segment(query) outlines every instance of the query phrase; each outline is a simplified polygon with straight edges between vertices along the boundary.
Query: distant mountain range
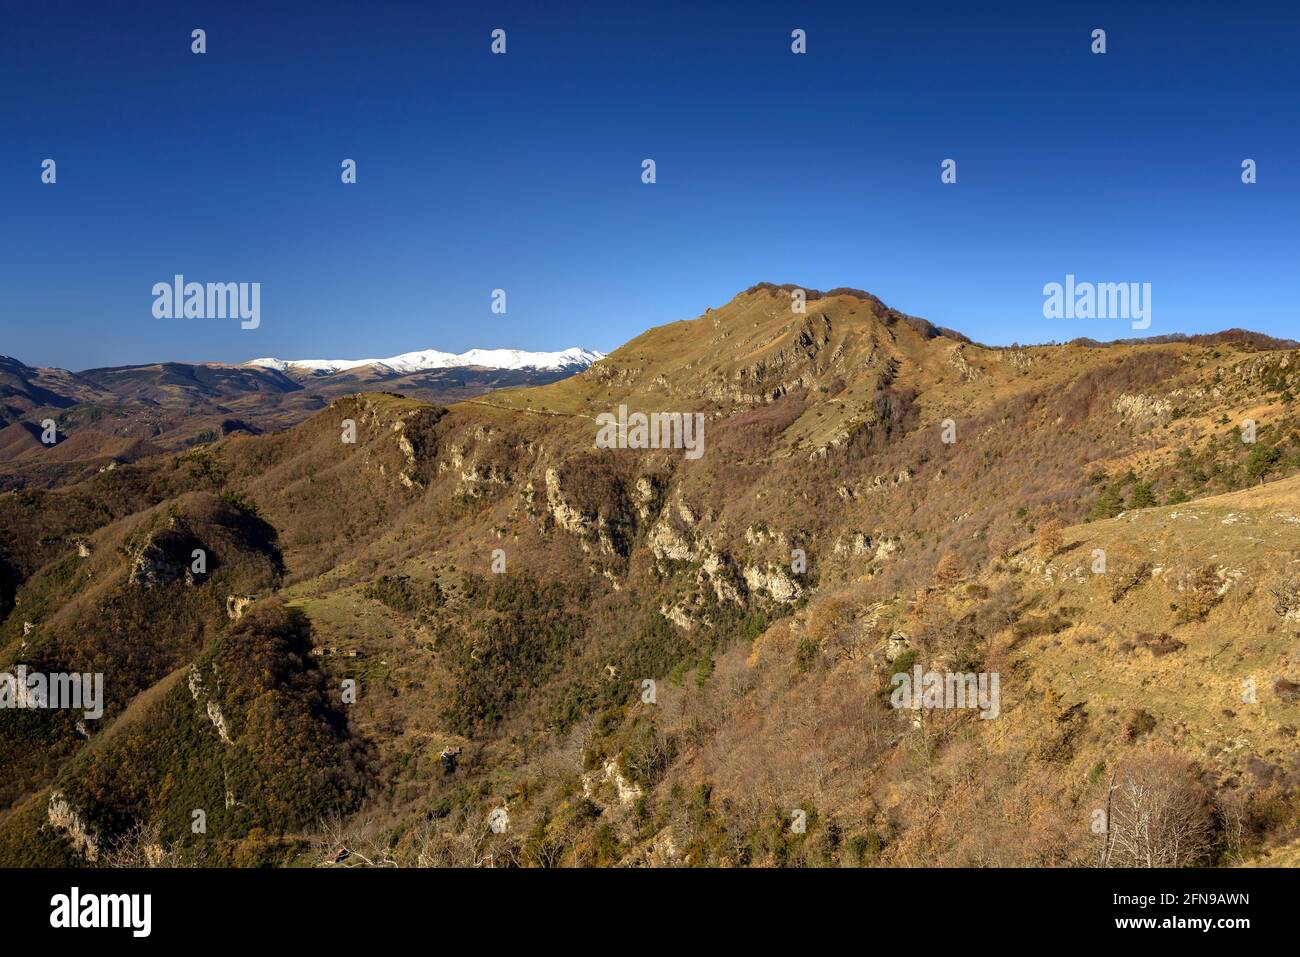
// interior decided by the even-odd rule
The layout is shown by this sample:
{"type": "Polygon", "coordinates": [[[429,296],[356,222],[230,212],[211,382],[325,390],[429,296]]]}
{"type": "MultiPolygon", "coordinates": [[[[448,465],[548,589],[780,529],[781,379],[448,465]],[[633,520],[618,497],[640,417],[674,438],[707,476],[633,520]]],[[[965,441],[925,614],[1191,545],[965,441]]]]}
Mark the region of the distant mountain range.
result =
{"type": "Polygon", "coordinates": [[[527,369],[581,371],[603,357],[603,353],[575,347],[556,352],[533,352],[511,349],[473,349],[459,355],[433,350],[414,351],[385,359],[313,359],[285,360],[274,358],[260,358],[251,360],[244,365],[270,368],[291,374],[299,370],[306,370],[316,375],[327,375],[368,366],[373,366],[401,374],[447,368],[477,368],[515,370],[527,369]]]}
{"type": "Polygon", "coordinates": [[[254,359],[244,364],[168,362],[72,371],[29,366],[15,358],[0,356],[0,489],[23,483],[62,482],[88,468],[210,442],[236,430],[254,434],[285,429],[318,412],[339,396],[366,391],[398,392],[421,401],[444,404],[467,400],[498,389],[544,385],[585,370],[604,356],[593,350],[573,348],[555,352],[533,352],[511,349],[474,349],[459,355],[430,349],[382,359],[254,359]],[[40,422],[55,420],[60,435],[57,449],[42,444],[40,422]]]}

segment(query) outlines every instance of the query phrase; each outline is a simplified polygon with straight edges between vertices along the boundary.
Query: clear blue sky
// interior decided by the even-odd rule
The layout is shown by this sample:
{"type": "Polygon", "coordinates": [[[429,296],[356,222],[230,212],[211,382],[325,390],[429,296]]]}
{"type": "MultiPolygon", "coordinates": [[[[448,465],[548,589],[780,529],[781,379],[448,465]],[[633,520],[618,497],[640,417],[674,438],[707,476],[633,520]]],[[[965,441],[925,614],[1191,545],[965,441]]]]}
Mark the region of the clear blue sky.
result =
{"type": "Polygon", "coordinates": [[[1153,334],[1242,326],[1293,337],[1300,331],[1300,16],[1293,4],[979,3],[411,3],[43,2],[6,5],[0,46],[0,351],[30,363],[74,368],[163,360],[384,356],[415,349],[615,347],[650,326],[695,316],[758,280],[866,288],[896,307],[994,344],[1132,335],[1125,321],[1043,319],[1042,286],[1072,272],[1081,279],[1153,283],[1153,334]],[[180,272],[190,280],[262,282],[262,327],[242,332],[234,321],[154,319],[150,287],[180,272]],[[507,29],[508,54],[489,54],[490,30],[507,29]],[[358,185],[339,183],[343,158],[358,160],[358,185]],[[1107,29],[1107,55],[1089,53],[1092,28],[1107,29]],[[40,184],[40,162],[57,159],[58,185],[40,184]],[[958,160],[957,185],[940,184],[940,161],[958,160]],[[792,28],[807,29],[809,53],[790,53],[792,28]],[[1241,185],[1240,162],[1258,161],[1259,184],[1241,185]],[[491,314],[490,291],[507,289],[508,314],[491,314]],[[208,53],[190,53],[192,28],[207,29],[208,53]],[[655,158],[659,182],[642,185],[640,162],[655,158]]]}

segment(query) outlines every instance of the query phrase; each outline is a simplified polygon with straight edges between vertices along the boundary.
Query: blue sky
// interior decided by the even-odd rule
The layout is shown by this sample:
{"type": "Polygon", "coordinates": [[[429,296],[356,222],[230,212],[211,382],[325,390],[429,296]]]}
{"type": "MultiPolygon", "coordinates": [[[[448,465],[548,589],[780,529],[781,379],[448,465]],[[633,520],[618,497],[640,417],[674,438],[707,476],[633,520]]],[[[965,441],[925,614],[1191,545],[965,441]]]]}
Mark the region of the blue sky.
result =
{"type": "Polygon", "coordinates": [[[868,288],[893,306],[993,344],[1133,335],[1124,320],[1044,320],[1042,285],[1065,278],[1152,283],[1152,334],[1244,326],[1279,335],[1300,336],[1300,14],[1293,5],[1065,4],[669,3],[68,3],[46,0],[6,8],[0,51],[0,351],[35,364],[75,368],[165,360],[384,356],[417,349],[615,347],[648,327],[697,315],[757,281],[868,288]],[[154,319],[150,288],[179,272],[194,281],[261,281],[262,326],[250,332],[227,320],[154,319]],[[491,56],[489,33],[506,29],[508,54],[491,56]],[[807,30],[808,54],[790,53],[790,30],[807,30]],[[940,184],[942,159],[957,159],[958,183],[940,184]],[[57,159],[58,184],[40,183],[40,162],[57,159]],[[358,161],[358,184],[340,183],[342,159],[358,161]],[[1107,30],[1107,54],[1089,52],[1092,28],[1107,30]],[[190,53],[192,28],[207,30],[208,53],[190,53]],[[1241,184],[1240,162],[1257,160],[1259,183],[1241,184]],[[492,289],[507,290],[507,315],[491,313],[492,289]],[[641,160],[656,160],[658,183],[641,184],[641,160]]]}

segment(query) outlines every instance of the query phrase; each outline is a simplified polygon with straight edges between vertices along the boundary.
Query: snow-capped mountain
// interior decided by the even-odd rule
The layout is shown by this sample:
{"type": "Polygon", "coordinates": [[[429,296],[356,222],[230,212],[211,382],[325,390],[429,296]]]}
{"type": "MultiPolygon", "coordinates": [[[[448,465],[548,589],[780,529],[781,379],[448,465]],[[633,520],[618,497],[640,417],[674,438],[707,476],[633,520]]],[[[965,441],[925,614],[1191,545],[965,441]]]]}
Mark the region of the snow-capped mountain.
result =
{"type": "Polygon", "coordinates": [[[575,347],[555,352],[533,352],[511,349],[475,349],[459,354],[431,350],[415,351],[388,358],[350,359],[315,359],[285,360],[268,357],[250,360],[245,365],[269,368],[284,372],[296,369],[309,371],[317,375],[326,375],[366,366],[374,366],[404,374],[436,369],[469,367],[518,370],[527,369],[553,370],[586,368],[605,356],[600,352],[575,347]]]}

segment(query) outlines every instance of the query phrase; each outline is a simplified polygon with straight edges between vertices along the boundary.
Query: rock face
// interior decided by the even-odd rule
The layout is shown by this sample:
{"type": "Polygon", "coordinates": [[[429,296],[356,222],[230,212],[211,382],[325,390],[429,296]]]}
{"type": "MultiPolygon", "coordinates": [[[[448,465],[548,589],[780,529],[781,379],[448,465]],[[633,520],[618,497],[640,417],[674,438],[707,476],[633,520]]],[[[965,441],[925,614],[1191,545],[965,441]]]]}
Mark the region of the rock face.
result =
{"type": "Polygon", "coordinates": [[[660,614],[678,627],[685,631],[692,631],[695,625],[682,602],[672,605],[665,603],[660,606],[660,614]]]}
{"type": "Polygon", "coordinates": [[[238,621],[247,607],[256,600],[255,596],[228,595],[226,601],[226,609],[229,620],[238,621]]]}
{"type": "Polygon", "coordinates": [[[330,408],[355,419],[359,440],[369,437],[379,437],[361,449],[367,468],[371,468],[386,476],[394,474],[401,487],[411,490],[425,489],[438,445],[436,427],[446,410],[436,407],[396,407],[384,398],[366,395],[358,395],[332,403],[330,408]]]}
{"type": "Polygon", "coordinates": [[[131,568],[129,581],[132,585],[147,588],[168,584],[182,578],[187,570],[186,566],[169,555],[162,545],[156,540],[150,540],[137,554],[131,568]]]}
{"type": "Polygon", "coordinates": [[[853,533],[846,537],[837,538],[833,547],[833,554],[839,556],[851,554],[859,555],[871,552],[872,540],[869,535],[862,533],[853,533]]]}
{"type": "Polygon", "coordinates": [[[894,632],[887,640],[885,651],[886,661],[893,662],[910,648],[910,643],[907,636],[899,632],[894,632]]]}
{"type": "Polygon", "coordinates": [[[227,723],[218,703],[207,694],[200,672],[196,666],[192,666],[189,672],[188,681],[188,686],[195,701],[205,707],[206,714],[216,730],[221,741],[228,745],[233,743],[230,736],[227,723]]]}
{"type": "Polygon", "coordinates": [[[687,538],[665,515],[651,529],[647,543],[656,559],[674,561],[695,561],[697,557],[694,546],[687,538]]]}
{"type": "Polygon", "coordinates": [[[228,744],[232,743],[224,717],[218,704],[214,701],[209,700],[206,705],[206,710],[209,718],[218,732],[220,738],[223,743],[228,744]]]}
{"type": "MultiPolygon", "coordinates": [[[[765,596],[785,605],[797,601],[803,594],[803,586],[793,579],[782,566],[770,563],[744,565],[699,528],[700,517],[684,502],[678,502],[672,509],[666,508],[647,535],[647,544],[655,559],[660,563],[677,562],[699,563],[699,583],[711,587],[719,601],[743,605],[747,593],[755,597],[765,596]]],[[[775,545],[784,551],[790,546],[786,533],[760,526],[750,526],[743,537],[747,545],[758,547],[775,545]]],[[[665,615],[685,628],[680,607],[665,615]]]]}
{"type": "Polygon", "coordinates": [[[1144,422],[1154,422],[1164,418],[1172,413],[1173,407],[1169,400],[1140,394],[1121,394],[1114,403],[1114,408],[1123,421],[1144,422]]]}
{"type": "Polygon", "coordinates": [[[881,538],[877,543],[873,558],[877,561],[886,561],[893,557],[898,553],[901,543],[901,539],[894,537],[881,538]]]}
{"type": "Polygon", "coordinates": [[[627,779],[619,770],[617,764],[612,758],[603,764],[599,778],[594,771],[583,775],[582,782],[584,796],[591,800],[597,786],[602,783],[611,784],[620,804],[625,807],[632,805],[644,794],[643,789],[634,782],[627,779]]]}
{"type": "Polygon", "coordinates": [[[594,542],[601,554],[613,556],[621,552],[615,537],[623,533],[614,526],[603,512],[585,510],[577,506],[565,495],[559,470],[549,467],[545,472],[545,482],[547,498],[547,513],[556,526],[580,538],[583,551],[590,552],[594,542]]]}
{"type": "Polygon", "coordinates": [[[576,535],[585,535],[591,531],[591,521],[576,508],[566,500],[563,494],[558,469],[548,468],[545,473],[545,481],[549,514],[559,527],[576,535]]]}
{"type": "Polygon", "coordinates": [[[992,355],[997,362],[1004,362],[1019,370],[1028,370],[1033,364],[1033,358],[1029,353],[1019,348],[994,349],[992,355]]]}
{"type": "Polygon", "coordinates": [[[632,496],[639,522],[648,522],[658,507],[661,491],[654,479],[645,475],[638,477],[634,485],[632,496]]]}
{"type": "Polygon", "coordinates": [[[950,350],[947,361],[960,373],[964,381],[973,381],[980,377],[980,371],[971,365],[967,358],[964,344],[959,343],[950,350]]]}
{"type": "Polygon", "coordinates": [[[50,795],[47,811],[48,822],[63,834],[73,845],[76,851],[89,862],[96,862],[100,855],[101,849],[99,839],[90,832],[78,811],[66,798],[61,791],[55,790],[50,795]]]}
{"type": "Polygon", "coordinates": [[[769,565],[763,568],[752,566],[745,567],[743,574],[745,582],[751,593],[765,593],[776,601],[785,604],[795,602],[803,593],[802,587],[787,575],[781,568],[769,565]]]}
{"type": "Polygon", "coordinates": [[[694,384],[695,396],[742,405],[760,405],[773,402],[792,391],[814,386],[820,376],[835,367],[841,356],[828,347],[832,344],[833,323],[828,315],[823,313],[805,318],[786,346],[759,359],[736,368],[728,378],[703,378],[694,384]]]}

